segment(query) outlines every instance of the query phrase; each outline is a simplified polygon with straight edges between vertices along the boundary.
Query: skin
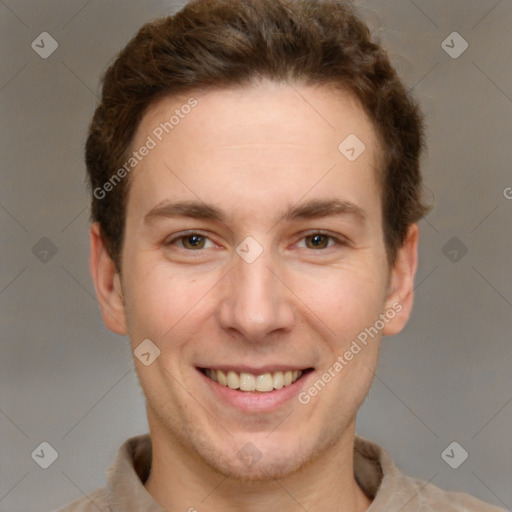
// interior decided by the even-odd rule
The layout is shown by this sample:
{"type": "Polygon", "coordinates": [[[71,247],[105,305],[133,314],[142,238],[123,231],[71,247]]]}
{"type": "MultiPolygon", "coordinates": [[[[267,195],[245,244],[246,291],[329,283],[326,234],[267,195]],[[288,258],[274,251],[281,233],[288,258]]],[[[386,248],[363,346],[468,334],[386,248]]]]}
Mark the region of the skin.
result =
{"type": "MultiPolygon", "coordinates": [[[[145,489],[167,510],[231,511],[298,510],[365,511],[372,501],[361,491],[352,474],[356,414],[369,390],[377,363],[382,336],[398,333],[407,322],[413,302],[413,281],[417,263],[418,227],[413,224],[393,266],[386,259],[377,171],[380,147],[371,123],[352,96],[326,88],[264,81],[248,87],[192,93],[199,105],[143,159],[132,174],[126,214],[126,227],[120,276],[102,243],[98,224],[91,225],[91,271],[105,324],[116,333],[130,336],[133,350],[148,337],[162,353],[149,367],[133,359],[146,399],[148,420],[153,448],[153,465],[145,489]],[[399,302],[402,310],[305,406],[294,397],[270,412],[242,411],[214,394],[196,367],[279,364],[315,369],[305,380],[305,390],[347,350],[356,336],[399,302]],[[283,210],[310,200],[335,198],[353,203],[364,211],[364,220],[352,214],[280,221],[283,210]],[[186,217],[158,218],[147,224],[143,217],[158,204],[197,199],[225,211],[224,222],[186,217]],[[355,134],[367,147],[360,157],[351,163],[337,147],[350,134],[355,134]],[[246,263],[235,250],[247,236],[253,237],[264,251],[253,263],[246,263]],[[242,462],[236,453],[249,442],[263,455],[251,468],[242,462]],[[165,244],[187,229],[203,234],[199,250],[184,239],[165,244]],[[319,229],[336,238],[313,238],[319,229]]],[[[163,98],[145,113],[132,146],[138,149],[153,131],[190,97],[163,98]]]]}

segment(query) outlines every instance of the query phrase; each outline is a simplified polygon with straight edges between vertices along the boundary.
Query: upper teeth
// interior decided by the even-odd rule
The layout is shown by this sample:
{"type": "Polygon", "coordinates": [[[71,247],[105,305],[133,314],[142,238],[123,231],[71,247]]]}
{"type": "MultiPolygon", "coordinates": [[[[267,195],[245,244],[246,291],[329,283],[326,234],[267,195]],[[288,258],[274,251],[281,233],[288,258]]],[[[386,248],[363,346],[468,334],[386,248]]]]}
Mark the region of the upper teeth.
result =
{"type": "Polygon", "coordinates": [[[280,371],[258,375],[256,376],[252,374],[243,372],[240,373],[232,371],[225,372],[222,370],[206,369],[205,374],[210,378],[221,385],[226,386],[232,389],[239,389],[242,391],[252,391],[269,392],[289,385],[296,381],[303,373],[301,370],[289,371],[284,372],[280,371]]]}

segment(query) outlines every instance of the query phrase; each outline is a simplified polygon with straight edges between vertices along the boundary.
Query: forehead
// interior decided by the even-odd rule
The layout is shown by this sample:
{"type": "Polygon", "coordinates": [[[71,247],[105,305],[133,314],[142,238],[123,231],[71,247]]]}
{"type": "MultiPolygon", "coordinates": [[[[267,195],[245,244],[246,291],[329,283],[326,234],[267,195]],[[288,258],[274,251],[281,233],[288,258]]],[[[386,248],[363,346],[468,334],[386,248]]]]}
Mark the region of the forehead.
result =
{"type": "MultiPolygon", "coordinates": [[[[134,139],[134,146],[150,133],[159,141],[172,133],[176,139],[182,131],[186,137],[191,133],[186,130],[187,118],[200,125],[203,133],[208,132],[208,141],[202,139],[201,144],[221,146],[225,144],[264,142],[297,142],[297,136],[304,135],[305,148],[314,149],[321,140],[332,147],[345,134],[353,133],[362,136],[372,152],[377,142],[375,132],[371,122],[353,94],[347,91],[327,86],[307,86],[299,84],[263,80],[252,85],[191,91],[190,93],[164,97],[152,103],[146,111],[139,126],[134,139]],[[272,129],[278,127],[281,134],[280,140],[276,140],[272,129]]],[[[203,134],[197,132],[195,140],[203,134]]]]}
{"type": "Polygon", "coordinates": [[[351,94],[321,86],[315,87],[265,81],[259,84],[243,87],[211,90],[164,98],[150,106],[139,125],[132,146],[132,151],[144,146],[150,139],[152,148],[131,175],[129,202],[138,207],[142,200],[148,208],[166,199],[169,194],[201,197],[213,193],[226,202],[226,185],[230,188],[232,205],[236,204],[237,194],[246,199],[250,194],[256,204],[259,199],[270,207],[269,197],[295,203],[307,192],[325,194],[344,184],[356,200],[378,192],[377,168],[379,156],[379,146],[372,124],[351,94]]]}

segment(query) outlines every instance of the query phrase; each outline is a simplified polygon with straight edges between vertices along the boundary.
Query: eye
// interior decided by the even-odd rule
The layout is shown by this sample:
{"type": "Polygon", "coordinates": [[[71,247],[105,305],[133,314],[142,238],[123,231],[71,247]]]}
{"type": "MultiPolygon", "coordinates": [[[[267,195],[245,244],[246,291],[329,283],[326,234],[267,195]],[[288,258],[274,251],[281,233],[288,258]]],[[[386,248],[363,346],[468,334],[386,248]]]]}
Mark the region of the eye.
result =
{"type": "Polygon", "coordinates": [[[346,245],[343,241],[337,238],[326,233],[320,232],[314,232],[303,237],[302,240],[306,240],[305,247],[309,249],[325,249],[334,245],[346,245]]]}
{"type": "Polygon", "coordinates": [[[178,235],[166,241],[165,244],[167,246],[178,245],[179,248],[187,250],[197,250],[209,248],[206,246],[208,242],[211,244],[210,247],[215,247],[215,244],[207,237],[199,233],[194,232],[190,232],[190,233],[178,235]]]}

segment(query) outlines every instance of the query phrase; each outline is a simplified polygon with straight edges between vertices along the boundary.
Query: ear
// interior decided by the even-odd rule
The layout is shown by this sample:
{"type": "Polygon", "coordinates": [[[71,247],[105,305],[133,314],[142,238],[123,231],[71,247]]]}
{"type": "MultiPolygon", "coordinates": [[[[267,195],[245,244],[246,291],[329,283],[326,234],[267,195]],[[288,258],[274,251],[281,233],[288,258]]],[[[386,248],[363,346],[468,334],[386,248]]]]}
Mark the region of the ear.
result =
{"type": "Polygon", "coordinates": [[[413,224],[409,226],[405,241],[403,245],[398,251],[396,260],[391,270],[388,289],[388,296],[386,300],[386,311],[394,311],[395,315],[392,319],[389,313],[386,318],[390,318],[383,329],[382,334],[387,336],[399,333],[405,326],[410,316],[413,304],[414,292],[414,278],[416,273],[418,261],[418,249],[419,229],[417,224],[413,224]]]}
{"type": "Polygon", "coordinates": [[[103,320],[108,329],[120,335],[127,335],[124,303],[119,273],[116,270],[115,265],[108,252],[104,244],[101,234],[101,229],[99,223],[95,222],[90,226],[90,272],[94,283],[97,299],[100,307],[103,320]]]}

